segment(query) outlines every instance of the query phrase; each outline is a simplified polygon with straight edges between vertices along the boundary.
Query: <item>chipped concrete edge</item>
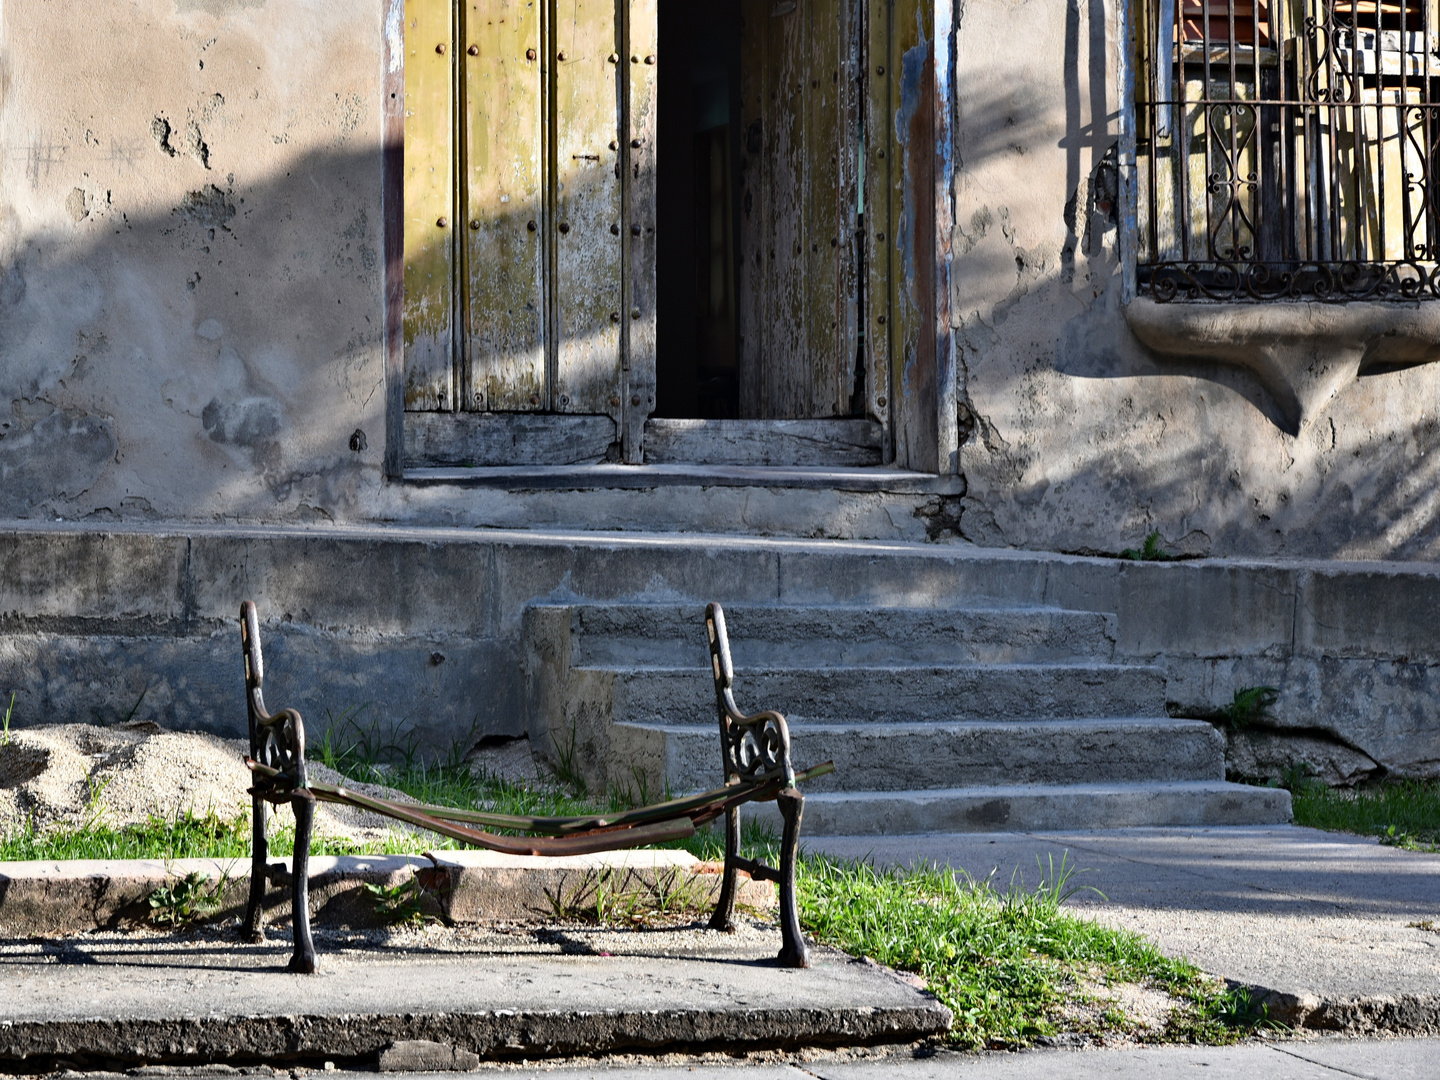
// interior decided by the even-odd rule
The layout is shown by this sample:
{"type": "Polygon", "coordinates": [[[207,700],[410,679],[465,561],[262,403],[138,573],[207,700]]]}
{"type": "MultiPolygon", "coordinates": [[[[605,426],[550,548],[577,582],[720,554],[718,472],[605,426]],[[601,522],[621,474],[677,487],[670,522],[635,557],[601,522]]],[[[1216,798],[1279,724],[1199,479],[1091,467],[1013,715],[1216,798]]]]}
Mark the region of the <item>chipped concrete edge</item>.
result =
{"type": "Polygon", "coordinates": [[[907,1044],[943,1034],[950,1027],[950,1012],[936,1000],[918,996],[915,1005],[879,1007],[629,1010],[539,1012],[496,1010],[458,1013],[236,1016],[0,1022],[0,1063],[25,1063],[26,1067],[57,1061],[81,1064],[244,1062],[303,1062],[327,1060],[346,1066],[373,1065],[385,1049],[409,1041],[436,1043],[488,1060],[523,1059],[631,1052],[742,1050],[814,1046],[907,1044]]]}
{"type": "Polygon", "coordinates": [[[1440,1036],[1440,992],[1429,994],[1404,993],[1357,996],[1328,995],[1306,991],[1281,990],[1226,979],[1228,985],[1249,991],[1253,1005],[1264,1007],[1266,1018],[1295,1029],[1333,1032],[1350,1036],[1400,1035],[1408,1036],[1440,1036]]]}

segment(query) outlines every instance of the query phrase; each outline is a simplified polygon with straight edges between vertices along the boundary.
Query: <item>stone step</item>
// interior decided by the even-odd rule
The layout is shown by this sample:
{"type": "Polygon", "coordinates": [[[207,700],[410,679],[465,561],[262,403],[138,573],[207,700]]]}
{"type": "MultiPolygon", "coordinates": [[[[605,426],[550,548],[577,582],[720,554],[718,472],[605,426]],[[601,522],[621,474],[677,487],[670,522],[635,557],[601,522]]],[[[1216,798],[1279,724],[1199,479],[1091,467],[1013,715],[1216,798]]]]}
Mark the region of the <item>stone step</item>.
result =
{"type": "MultiPolygon", "coordinates": [[[[726,609],[733,659],[740,670],[756,667],[840,667],[860,664],[907,663],[1014,663],[1077,660],[1111,661],[1115,643],[1115,616],[1103,613],[1020,607],[910,608],[727,605],[726,609]]],[[[553,605],[571,612],[572,665],[599,667],[670,663],[708,666],[702,605],[553,605]]]]}
{"type": "MultiPolygon", "coordinates": [[[[1021,783],[1034,784],[1101,783],[1224,779],[1224,738],[1205,722],[1151,718],[1127,719],[852,725],[800,723],[791,726],[792,758],[798,770],[831,759],[837,771],[804,784],[806,794],[828,791],[908,791],[1021,783]]],[[[721,761],[715,726],[617,724],[614,739],[629,748],[635,760],[663,760],[666,784],[674,793],[709,788],[719,784],[721,761]]]]}
{"type": "Polygon", "coordinates": [[[901,792],[819,792],[805,798],[802,835],[892,835],[944,832],[1105,829],[1109,828],[1284,824],[1291,820],[1291,795],[1283,789],[1245,786],[1218,781],[1189,781],[1122,784],[1008,785],[901,792]]]}
{"type": "MultiPolygon", "coordinates": [[[[1159,668],[1137,665],[1090,664],[996,665],[976,666],[873,665],[811,670],[745,668],[735,676],[735,695],[740,708],[749,713],[771,708],[798,722],[893,722],[1079,718],[1090,717],[1165,716],[1165,676],[1159,668]]],[[[617,721],[667,724],[712,722],[715,712],[713,684],[706,669],[653,667],[622,669],[571,669],[577,686],[599,687],[611,680],[609,714],[617,721]]]]}

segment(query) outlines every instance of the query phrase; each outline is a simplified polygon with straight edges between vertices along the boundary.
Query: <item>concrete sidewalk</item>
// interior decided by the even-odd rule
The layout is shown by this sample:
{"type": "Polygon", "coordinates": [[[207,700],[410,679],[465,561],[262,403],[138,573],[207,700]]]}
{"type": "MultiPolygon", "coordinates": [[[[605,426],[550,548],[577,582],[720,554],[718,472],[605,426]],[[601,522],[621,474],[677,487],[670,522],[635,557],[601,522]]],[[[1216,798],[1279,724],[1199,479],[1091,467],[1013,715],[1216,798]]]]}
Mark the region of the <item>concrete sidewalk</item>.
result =
{"type": "Polygon", "coordinates": [[[1267,992],[1271,1015],[1293,1026],[1361,1033],[1435,1034],[1440,1031],[1440,856],[1392,849],[1366,838],[1288,826],[1248,828],[1110,830],[1105,832],[959,834],[897,837],[811,838],[808,850],[850,857],[872,856],[880,864],[935,862],[963,869],[979,879],[993,873],[1000,887],[1015,879],[1033,887],[1051,862],[1077,868],[1070,883],[1087,888],[1068,901],[1075,910],[1146,935],[1171,955],[1184,955],[1211,973],[1267,992]],[[1419,926],[1433,919],[1434,930],[1419,926]]]}
{"type": "MultiPolygon", "coordinates": [[[[515,1079],[553,1077],[558,1080],[731,1080],[743,1071],[746,1080],[992,1080],[1199,1080],[1355,1080],[1433,1080],[1440,1072],[1440,1041],[1419,1039],[1361,1040],[1331,1039],[1266,1045],[1253,1043],[1230,1047],[1154,1047],[1112,1050],[1048,1050],[1013,1053],[966,1054],[941,1052],[928,1057],[890,1056],[849,1061],[820,1058],[778,1063],[748,1061],[733,1064],[672,1060],[661,1063],[620,1063],[508,1066],[503,1071],[515,1079]]],[[[444,1080],[445,1074],[412,1074],[411,1080],[444,1080]]],[[[335,1080],[354,1080],[341,1074],[335,1080]]]]}
{"type": "MultiPolygon", "coordinates": [[[[949,1018],[935,1000],[891,971],[823,949],[810,971],[779,970],[769,962],[780,945],[774,926],[751,922],[733,936],[689,926],[663,930],[570,927],[436,928],[399,933],[321,928],[322,975],[308,979],[283,972],[289,945],[280,929],[265,946],[239,945],[232,929],[173,934],[99,931],[65,937],[0,939],[0,1071],[72,1065],[94,1068],[214,1061],[367,1068],[392,1044],[415,1039],[510,1062],[589,1054],[804,1052],[804,1060],[749,1063],[784,1076],[1004,1077],[1193,1075],[1202,1066],[1211,1080],[1260,1074],[1303,1080],[1324,1076],[1440,1076],[1433,1044],[1402,1040],[1362,1044],[1352,1039],[1282,1040],[1227,1049],[1159,1048],[848,1060],[811,1054],[806,1048],[913,1044],[941,1034],[949,1018]]],[[[1093,887],[1068,901],[1078,911],[1140,932],[1218,976],[1266,991],[1273,1016],[1305,1030],[1416,1035],[1440,1032],[1440,935],[1419,925],[1440,917],[1440,857],[1403,852],[1360,838],[1284,827],[811,839],[809,850],[872,858],[883,864],[932,861],[1032,887],[1052,864],[1078,868],[1070,883],[1093,887]]],[[[616,1066],[562,1066],[576,1074],[664,1076],[655,1062],[616,1066]]],[[[708,1060],[686,1059],[684,1071],[709,1069],[708,1060]]]]}
{"type": "Polygon", "coordinates": [[[949,1026],[949,1013],[932,997],[883,967],[819,947],[806,971],[776,967],[779,930],[739,918],[733,935],[690,926],[672,929],[565,927],[494,929],[428,927],[409,931],[317,931],[321,968],[316,976],[295,976],[284,969],[290,951],[284,937],[256,947],[237,942],[234,927],[171,934],[95,932],[67,938],[0,941],[0,1072],[217,1062],[318,1066],[327,1060],[357,1068],[374,1067],[381,1052],[397,1043],[424,1041],[482,1058],[539,1058],[598,1053],[906,1044],[941,1035],[949,1026]]]}

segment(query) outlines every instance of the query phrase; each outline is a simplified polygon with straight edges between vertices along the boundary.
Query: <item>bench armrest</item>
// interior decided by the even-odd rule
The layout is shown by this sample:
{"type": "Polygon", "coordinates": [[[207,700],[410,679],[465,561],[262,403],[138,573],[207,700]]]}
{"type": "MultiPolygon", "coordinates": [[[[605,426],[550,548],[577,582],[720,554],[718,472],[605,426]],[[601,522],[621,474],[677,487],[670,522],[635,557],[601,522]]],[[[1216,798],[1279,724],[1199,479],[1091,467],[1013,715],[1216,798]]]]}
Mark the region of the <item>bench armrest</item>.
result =
{"type": "Polygon", "coordinates": [[[246,699],[251,756],[256,761],[282,774],[267,784],[276,795],[308,787],[305,760],[305,732],[300,712],[292,708],[281,709],[272,714],[267,711],[263,696],[263,657],[260,644],[257,612],[254,602],[247,600],[241,604],[241,629],[245,665],[246,699]]]}
{"type": "Polygon", "coordinates": [[[783,715],[773,709],[747,715],[737,707],[733,694],[733,667],[723,609],[720,604],[711,602],[706,609],[706,624],[715,688],[725,779],[752,780],[763,777],[783,776],[786,788],[795,786],[795,775],[791,759],[788,726],[783,715]]]}

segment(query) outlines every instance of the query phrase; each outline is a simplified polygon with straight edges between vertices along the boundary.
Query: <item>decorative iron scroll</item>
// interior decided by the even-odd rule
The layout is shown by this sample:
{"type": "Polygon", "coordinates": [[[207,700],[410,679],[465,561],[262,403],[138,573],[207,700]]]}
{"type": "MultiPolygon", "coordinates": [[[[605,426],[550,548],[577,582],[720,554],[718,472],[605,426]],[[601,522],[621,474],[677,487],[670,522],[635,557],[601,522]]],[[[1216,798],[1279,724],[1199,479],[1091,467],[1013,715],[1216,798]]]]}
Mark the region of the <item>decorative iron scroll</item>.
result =
{"type": "Polygon", "coordinates": [[[1157,302],[1182,301],[1312,300],[1329,301],[1370,300],[1413,300],[1440,297],[1440,266],[1416,262],[1376,263],[1349,262],[1333,263],[1273,263],[1232,261],[1205,263],[1163,263],[1139,268],[1139,283],[1157,302]]]}
{"type": "Polygon", "coordinates": [[[725,734],[725,751],[729,768],[734,774],[745,780],[784,772],[789,756],[789,737],[783,718],[773,713],[762,713],[747,722],[728,722],[725,734]]]}
{"type": "Polygon", "coordinates": [[[1432,189],[1431,172],[1440,167],[1440,38],[1435,0],[1178,0],[1136,0],[1138,61],[1136,115],[1137,285],[1157,302],[1301,299],[1328,301],[1440,299],[1440,200],[1432,189]]]}

